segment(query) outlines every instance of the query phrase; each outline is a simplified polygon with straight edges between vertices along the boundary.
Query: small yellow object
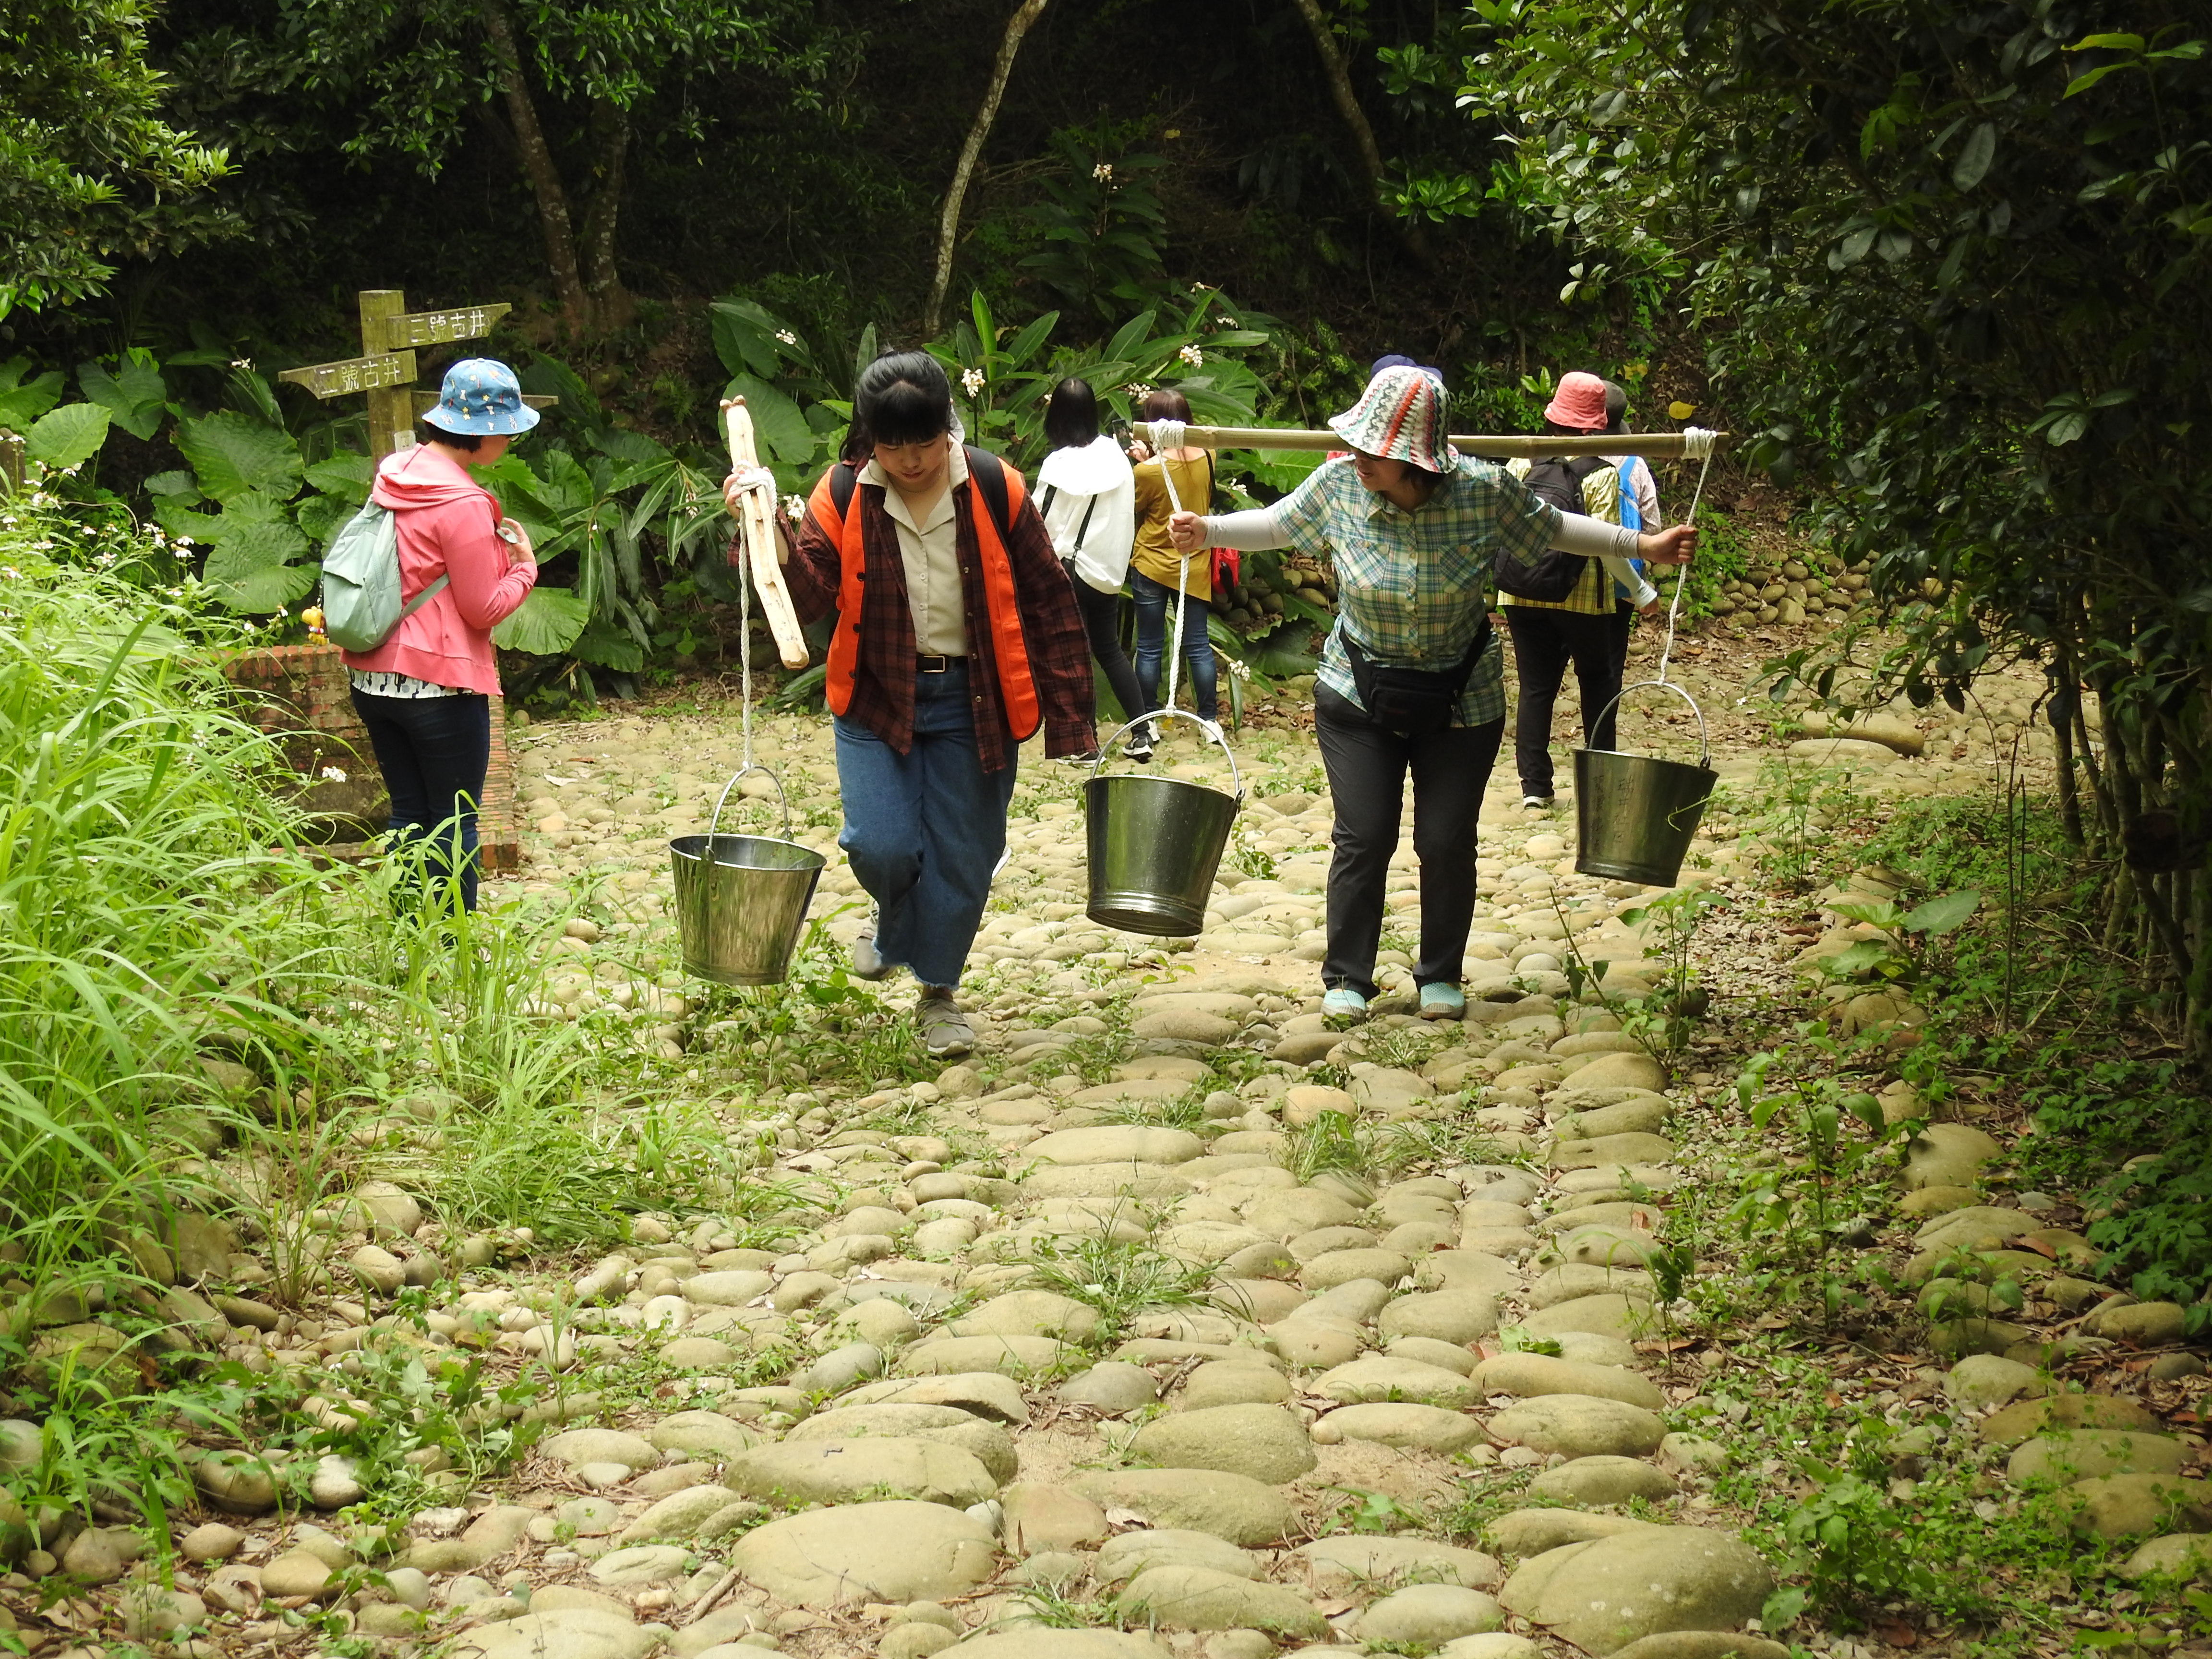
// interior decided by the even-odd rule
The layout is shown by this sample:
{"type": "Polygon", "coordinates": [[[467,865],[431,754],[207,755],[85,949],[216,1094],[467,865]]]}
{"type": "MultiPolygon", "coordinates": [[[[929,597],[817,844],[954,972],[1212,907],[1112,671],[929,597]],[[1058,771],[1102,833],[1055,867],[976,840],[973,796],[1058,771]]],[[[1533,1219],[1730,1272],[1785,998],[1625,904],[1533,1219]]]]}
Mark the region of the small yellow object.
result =
{"type": "Polygon", "coordinates": [[[309,633],[319,637],[324,634],[325,614],[319,607],[310,606],[302,610],[299,618],[309,633]]]}
{"type": "Polygon", "coordinates": [[[1668,413],[1670,419],[1686,422],[1696,411],[1696,405],[1676,399],[1669,404],[1668,413]]]}

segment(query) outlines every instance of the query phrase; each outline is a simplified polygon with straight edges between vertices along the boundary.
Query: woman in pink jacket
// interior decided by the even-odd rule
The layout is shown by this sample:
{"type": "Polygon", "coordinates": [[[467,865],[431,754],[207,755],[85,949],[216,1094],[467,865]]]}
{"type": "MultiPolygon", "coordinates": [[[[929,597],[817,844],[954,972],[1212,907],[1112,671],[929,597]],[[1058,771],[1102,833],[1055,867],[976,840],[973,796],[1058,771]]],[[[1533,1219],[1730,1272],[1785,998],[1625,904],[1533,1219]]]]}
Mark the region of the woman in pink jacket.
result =
{"type": "Polygon", "coordinates": [[[412,607],[381,646],[368,653],[344,652],[353,702],[367,730],[389,794],[391,845],[424,842],[423,863],[441,891],[446,879],[457,879],[462,907],[473,910],[477,896],[477,808],[489,769],[490,695],[500,690],[489,630],[523,605],[538,574],[527,536],[501,513],[496,499],[469,476],[466,467],[494,463],[540,416],[522,402],[517,378],[505,363],[467,359],[448,369],[439,404],[424,415],[424,441],[385,459],[371,497],[396,515],[403,604],[412,607]]]}

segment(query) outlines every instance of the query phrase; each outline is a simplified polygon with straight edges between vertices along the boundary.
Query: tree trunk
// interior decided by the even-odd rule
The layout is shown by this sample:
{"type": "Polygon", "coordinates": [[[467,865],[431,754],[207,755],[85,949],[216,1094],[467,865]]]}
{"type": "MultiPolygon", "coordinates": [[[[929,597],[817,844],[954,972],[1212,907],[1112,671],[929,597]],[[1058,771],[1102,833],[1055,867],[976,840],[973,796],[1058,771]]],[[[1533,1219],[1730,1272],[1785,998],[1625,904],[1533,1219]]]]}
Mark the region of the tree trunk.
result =
{"type": "MultiPolygon", "coordinates": [[[[1385,169],[1374,132],[1353,91],[1348,71],[1320,0],[1294,0],[1312,37],[1335,104],[1356,148],[1360,167],[1367,180],[1370,209],[1384,214],[1381,196],[1385,169]]],[[[1418,222],[1386,213],[1389,224],[1408,254],[1424,266],[1430,263],[1431,255],[1426,235],[1418,222]]]]}
{"type": "Polygon", "coordinates": [[[585,217],[581,247],[585,289],[589,300],[593,331],[607,333],[628,325],[635,314],[634,303],[620,277],[615,260],[615,233],[620,210],[627,150],[632,130],[627,112],[604,98],[593,103],[590,126],[597,179],[585,217]]]}
{"type": "Polygon", "coordinates": [[[949,282],[964,197],[1003,96],[1022,40],[1044,9],[1048,0],[1022,0],[1007,23],[986,91],[959,157],[948,191],[941,218],[933,280],[924,313],[924,336],[933,337],[938,331],[949,282]]]}
{"type": "Polygon", "coordinates": [[[592,304],[583,279],[567,196],[529,92],[513,27],[502,0],[481,0],[480,16],[499,69],[500,82],[523,171],[537,202],[548,270],[565,321],[581,332],[590,328],[592,304]]]}

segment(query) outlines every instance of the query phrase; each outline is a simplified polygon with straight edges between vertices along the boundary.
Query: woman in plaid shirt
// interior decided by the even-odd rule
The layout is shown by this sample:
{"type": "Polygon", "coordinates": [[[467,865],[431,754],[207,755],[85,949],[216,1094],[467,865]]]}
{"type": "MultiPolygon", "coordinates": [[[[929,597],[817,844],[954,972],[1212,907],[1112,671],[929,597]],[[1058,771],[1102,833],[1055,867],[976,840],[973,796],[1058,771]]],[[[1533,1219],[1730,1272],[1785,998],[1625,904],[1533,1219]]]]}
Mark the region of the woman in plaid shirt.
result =
{"type": "Polygon", "coordinates": [[[1334,551],[1340,611],[1325,647],[1316,699],[1316,726],[1335,811],[1323,978],[1326,1011],[1344,1019],[1363,1018],[1376,990],[1373,972],[1407,772],[1413,775],[1415,848],[1420,864],[1422,939],[1414,972],[1423,1017],[1445,1019],[1463,1014],[1462,960],[1475,897],[1476,819],[1504,726],[1502,651],[1491,630],[1488,606],[1492,571],[1500,549],[1532,560],[1551,547],[1581,555],[1686,562],[1695,538],[1687,526],[1649,535],[1561,514],[1498,466],[1455,453],[1445,440],[1443,397],[1434,381],[1414,368],[1391,367],[1376,376],[1356,407],[1328,422],[1353,452],[1320,466],[1292,494],[1269,507],[1213,518],[1180,513],[1170,523],[1176,545],[1334,551]],[[1386,693],[1407,670],[1426,690],[1422,717],[1394,724],[1370,711],[1370,702],[1405,714],[1405,699],[1386,693]]]}
{"type": "MultiPolygon", "coordinates": [[[[1094,750],[1091,651],[1067,576],[1018,473],[988,453],[960,443],[944,369],[925,353],[881,356],[860,375],[848,460],[818,484],[793,534],[779,541],[795,609],[807,621],[839,611],[836,625],[850,653],[832,650],[830,695],[844,825],[840,839],[856,878],[876,902],[875,919],[854,947],[854,971],[872,980],[906,965],[921,983],[915,1018],[927,1051],[945,1059],[970,1052],[975,1036],[955,994],[1002,853],[1019,744],[1042,728],[1048,758],[1094,750]],[[846,526],[857,523],[860,556],[859,615],[840,609],[846,526]],[[976,515],[989,514],[1004,562],[987,553],[976,515]],[[1016,730],[1015,710],[1032,711],[1016,730]]],[[[774,474],[759,468],[730,475],[724,493],[733,514],[746,489],[775,490],[774,474]]]]}

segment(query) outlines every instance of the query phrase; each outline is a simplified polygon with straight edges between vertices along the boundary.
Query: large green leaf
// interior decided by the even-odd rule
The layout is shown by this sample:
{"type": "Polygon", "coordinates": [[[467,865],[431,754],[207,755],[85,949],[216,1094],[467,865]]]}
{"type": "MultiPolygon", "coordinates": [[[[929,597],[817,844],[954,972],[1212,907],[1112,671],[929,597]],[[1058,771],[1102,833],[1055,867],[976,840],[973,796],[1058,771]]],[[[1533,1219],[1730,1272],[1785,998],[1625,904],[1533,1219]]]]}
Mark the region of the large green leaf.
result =
{"type": "Polygon", "coordinates": [[[49,371],[27,381],[22,378],[30,367],[30,358],[20,355],[0,365],[0,426],[21,433],[58,403],[64,387],[64,378],[58,371],[49,371]]]}
{"type": "Polygon", "coordinates": [[[1905,931],[1935,935],[1947,933],[1961,925],[1978,909],[1982,894],[1977,890],[1962,890],[1932,898],[1913,909],[1899,924],[1905,931]]]}
{"type": "Polygon", "coordinates": [[[307,482],[319,489],[345,499],[357,506],[365,501],[374,478],[374,464],[371,457],[356,452],[341,452],[306,467],[304,475],[307,482]]]}
{"type": "Polygon", "coordinates": [[[774,459],[788,465],[801,465],[813,456],[816,436],[795,403],[787,394],[757,376],[740,373],[730,381],[723,394],[725,399],[744,396],[754,428],[757,447],[768,452],[762,459],[774,459]]]}
{"type": "Polygon", "coordinates": [[[712,333],[716,350],[726,369],[733,374],[749,373],[764,377],[775,374],[779,358],[777,333],[787,331],[773,315],[754,302],[739,300],[714,301],[710,308],[712,333]]]}
{"type": "Polygon", "coordinates": [[[211,570],[220,557],[226,570],[259,568],[289,562],[309,550],[310,541],[289,518],[248,517],[228,511],[219,515],[199,538],[216,549],[209,560],[211,570]]]}
{"type": "Polygon", "coordinates": [[[143,348],[132,348],[112,373],[93,361],[79,365],[78,380],[88,398],[108,410],[114,424],[143,441],[153,439],[166,410],[168,392],[154,356],[143,348]]]}
{"type": "Polygon", "coordinates": [[[25,435],[27,457],[56,470],[76,466],[97,453],[105,440],[110,425],[109,411],[95,404],[76,404],[60,406],[35,422],[25,435]]]}
{"type": "Polygon", "coordinates": [[[226,548],[211,556],[204,579],[216,600],[235,612],[265,615],[302,599],[313,587],[319,574],[313,565],[275,564],[234,570],[222,563],[232,550],[226,548]]]}
{"type": "Polygon", "coordinates": [[[220,411],[199,420],[179,422],[174,442],[193,468],[204,493],[223,502],[250,491],[262,491],[283,500],[295,494],[303,472],[302,458],[295,442],[286,432],[248,416],[233,411],[220,411]]]}
{"type": "Polygon", "coordinates": [[[643,649],[635,638],[601,618],[595,618],[572,643],[570,650],[580,660],[623,673],[636,673],[643,666],[643,649]]]}
{"type": "Polygon", "coordinates": [[[297,523],[301,532],[316,545],[326,547],[340,528],[359,511],[359,504],[337,495],[319,494],[305,497],[297,507],[297,523]]]}
{"type": "Polygon", "coordinates": [[[541,655],[556,655],[568,650],[590,621],[589,608],[568,588],[540,586],[533,589],[519,609],[493,629],[491,638],[498,647],[541,655]]]}

